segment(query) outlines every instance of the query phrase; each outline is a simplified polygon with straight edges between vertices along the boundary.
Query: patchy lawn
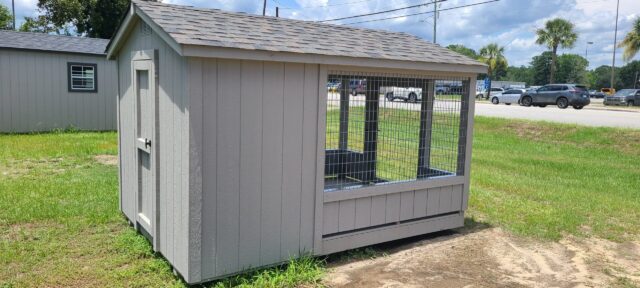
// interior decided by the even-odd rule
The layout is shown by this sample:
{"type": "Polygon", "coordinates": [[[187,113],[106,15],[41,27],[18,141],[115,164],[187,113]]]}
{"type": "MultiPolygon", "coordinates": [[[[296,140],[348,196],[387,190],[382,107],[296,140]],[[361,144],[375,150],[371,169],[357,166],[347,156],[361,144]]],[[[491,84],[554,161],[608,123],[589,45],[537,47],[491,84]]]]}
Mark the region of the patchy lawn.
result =
{"type": "Polygon", "coordinates": [[[640,232],[640,130],[600,128],[479,117],[475,129],[470,207],[470,214],[493,225],[502,227],[521,235],[554,240],[559,240],[565,235],[592,236],[617,241],[637,239],[640,232]]]}
{"type": "MultiPolygon", "coordinates": [[[[50,133],[29,135],[0,135],[0,268],[0,287],[82,286],[87,287],[120,286],[132,287],[185,286],[171,274],[169,264],[153,253],[147,241],[130,228],[118,210],[117,173],[114,156],[117,152],[116,133],[50,133]]],[[[638,239],[640,232],[640,131],[603,128],[595,128],[477,117],[475,132],[471,197],[469,215],[491,227],[499,227],[508,233],[542,242],[566,239],[607,239],[617,243],[638,239]]],[[[324,271],[323,259],[305,258],[283,267],[264,270],[208,285],[218,287],[298,287],[302,285],[315,286],[324,271]]],[[[384,258],[384,252],[378,254],[365,249],[338,255],[336,259],[365,257],[384,258]]],[[[628,279],[623,277],[619,281],[626,286],[628,279]]]]}

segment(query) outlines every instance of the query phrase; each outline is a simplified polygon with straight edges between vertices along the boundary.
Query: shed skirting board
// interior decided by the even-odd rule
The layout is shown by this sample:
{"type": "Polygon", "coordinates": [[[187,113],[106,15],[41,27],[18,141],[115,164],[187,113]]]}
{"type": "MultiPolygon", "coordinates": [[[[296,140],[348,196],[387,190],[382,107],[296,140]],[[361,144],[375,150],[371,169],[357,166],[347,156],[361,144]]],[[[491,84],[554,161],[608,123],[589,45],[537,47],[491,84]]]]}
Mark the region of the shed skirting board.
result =
{"type": "Polygon", "coordinates": [[[334,202],[365,197],[369,197],[396,193],[415,190],[447,186],[464,184],[466,180],[466,176],[444,176],[430,179],[415,181],[409,181],[401,183],[393,183],[367,187],[329,192],[324,192],[324,203],[334,202]]]}
{"type": "Polygon", "coordinates": [[[322,251],[320,255],[324,255],[371,245],[430,233],[464,226],[464,212],[452,214],[448,214],[444,216],[431,218],[423,220],[406,222],[391,226],[387,226],[350,233],[326,238],[322,239],[322,251]]]}

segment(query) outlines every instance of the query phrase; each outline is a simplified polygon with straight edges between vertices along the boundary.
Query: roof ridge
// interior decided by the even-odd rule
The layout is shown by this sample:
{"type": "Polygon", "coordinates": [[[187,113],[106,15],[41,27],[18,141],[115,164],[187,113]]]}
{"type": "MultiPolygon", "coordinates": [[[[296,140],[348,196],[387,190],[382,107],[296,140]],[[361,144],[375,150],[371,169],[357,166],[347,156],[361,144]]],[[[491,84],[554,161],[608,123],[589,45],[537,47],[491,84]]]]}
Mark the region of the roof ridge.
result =
{"type": "Polygon", "coordinates": [[[474,60],[414,35],[404,32],[396,32],[387,30],[363,28],[312,21],[257,15],[243,12],[233,12],[210,8],[204,8],[139,0],[133,0],[132,4],[140,14],[145,16],[179,45],[208,46],[235,49],[351,57],[371,59],[479,66],[485,66],[474,60]]]}
{"type": "Polygon", "coordinates": [[[27,34],[40,36],[47,37],[57,37],[64,38],[64,37],[76,39],[83,39],[96,40],[109,41],[110,39],[99,38],[82,36],[76,35],[72,35],[52,34],[40,32],[24,31],[6,30],[0,29],[0,33],[5,32],[3,33],[22,34],[27,34]]]}
{"type": "Polygon", "coordinates": [[[244,12],[236,11],[230,11],[214,8],[209,8],[197,7],[189,5],[183,5],[144,0],[133,0],[134,3],[146,3],[142,5],[149,5],[170,7],[178,9],[185,9],[206,12],[210,12],[221,13],[229,15],[241,15],[251,17],[260,18],[272,21],[286,21],[303,23],[311,25],[315,25],[345,29],[365,31],[370,32],[372,31],[393,34],[400,34],[412,36],[428,43],[432,43],[415,35],[404,32],[400,32],[383,29],[377,29],[357,27],[337,24],[325,23],[317,21],[297,19],[280,17],[266,16],[244,12]]]}

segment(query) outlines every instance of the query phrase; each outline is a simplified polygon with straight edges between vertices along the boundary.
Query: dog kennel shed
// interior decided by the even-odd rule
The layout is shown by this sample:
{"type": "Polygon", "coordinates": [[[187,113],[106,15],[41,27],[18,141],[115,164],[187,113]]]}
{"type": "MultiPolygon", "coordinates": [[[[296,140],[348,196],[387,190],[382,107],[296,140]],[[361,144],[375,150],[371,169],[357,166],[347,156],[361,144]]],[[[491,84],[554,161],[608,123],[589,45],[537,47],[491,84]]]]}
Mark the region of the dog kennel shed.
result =
{"type": "Polygon", "coordinates": [[[306,253],[320,255],[462,226],[468,197],[475,80],[487,67],[473,60],[407,34],[252,15],[134,0],[129,13],[107,48],[108,58],[117,61],[119,80],[120,207],[124,214],[190,284],[216,279],[249,269],[278,264],[306,253]]]}

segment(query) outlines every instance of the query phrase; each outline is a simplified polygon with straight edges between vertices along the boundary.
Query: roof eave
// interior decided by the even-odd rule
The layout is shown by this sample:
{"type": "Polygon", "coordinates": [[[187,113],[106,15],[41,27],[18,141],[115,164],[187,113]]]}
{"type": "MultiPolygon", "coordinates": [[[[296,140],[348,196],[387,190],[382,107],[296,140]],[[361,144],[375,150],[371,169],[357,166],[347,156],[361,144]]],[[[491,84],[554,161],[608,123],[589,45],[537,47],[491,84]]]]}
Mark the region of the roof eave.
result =
{"type": "Polygon", "coordinates": [[[94,56],[103,57],[107,54],[103,53],[85,52],[75,51],[66,51],[47,49],[25,48],[12,47],[0,46],[0,49],[2,49],[20,51],[40,52],[57,53],[67,54],[82,55],[94,56]]]}
{"type": "Polygon", "coordinates": [[[403,69],[427,71],[438,71],[460,73],[467,73],[478,74],[487,72],[487,66],[480,63],[476,65],[466,64],[435,63],[387,59],[365,58],[341,56],[299,53],[287,52],[278,52],[262,50],[255,50],[232,48],[217,47],[200,45],[183,45],[182,50],[182,55],[188,57],[220,58],[246,60],[287,62],[350,66],[381,68],[403,69]]]}

